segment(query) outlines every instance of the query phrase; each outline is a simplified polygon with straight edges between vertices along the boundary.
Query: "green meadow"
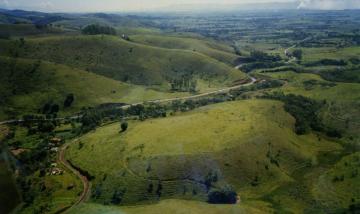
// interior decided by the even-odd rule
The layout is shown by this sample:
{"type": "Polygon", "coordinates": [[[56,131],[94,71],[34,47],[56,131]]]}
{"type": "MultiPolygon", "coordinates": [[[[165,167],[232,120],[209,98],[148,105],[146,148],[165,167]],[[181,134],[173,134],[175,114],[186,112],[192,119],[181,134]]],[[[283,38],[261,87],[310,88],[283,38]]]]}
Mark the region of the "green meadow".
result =
{"type": "Polygon", "coordinates": [[[227,184],[234,186],[242,201],[251,201],[266,198],[268,194],[286,185],[296,184],[299,174],[310,171],[319,166],[318,157],[320,153],[342,151],[342,145],[313,134],[298,136],[293,132],[294,119],[284,111],[283,106],[280,102],[265,100],[246,100],[207,106],[191,112],[185,113],[162,119],[154,119],[143,122],[130,122],[128,130],[124,133],[119,133],[120,125],[116,123],[102,127],[74,141],[67,154],[67,158],[74,164],[82,169],[86,169],[94,177],[92,202],[109,204],[115,191],[122,191],[120,204],[125,205],[143,204],[152,203],[165,199],[190,199],[201,201],[207,201],[207,192],[204,183],[209,173],[217,173],[218,180],[213,187],[220,187],[227,184]],[[161,184],[161,196],[155,189],[161,184]]]}

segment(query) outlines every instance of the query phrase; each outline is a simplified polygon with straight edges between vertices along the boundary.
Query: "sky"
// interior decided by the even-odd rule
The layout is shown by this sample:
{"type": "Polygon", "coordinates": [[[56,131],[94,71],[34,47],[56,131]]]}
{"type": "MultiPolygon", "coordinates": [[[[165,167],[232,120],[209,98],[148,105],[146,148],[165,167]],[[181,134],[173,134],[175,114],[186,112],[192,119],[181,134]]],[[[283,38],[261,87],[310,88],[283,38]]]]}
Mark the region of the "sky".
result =
{"type": "Polygon", "coordinates": [[[298,7],[302,9],[325,9],[323,10],[332,9],[360,9],[360,0],[0,0],[0,8],[11,9],[17,9],[32,10],[50,12],[106,12],[143,11],[152,10],[176,7],[176,5],[183,5],[192,4],[201,5],[220,4],[225,6],[228,5],[252,3],[271,2],[289,2],[298,1],[299,6],[298,7]]]}

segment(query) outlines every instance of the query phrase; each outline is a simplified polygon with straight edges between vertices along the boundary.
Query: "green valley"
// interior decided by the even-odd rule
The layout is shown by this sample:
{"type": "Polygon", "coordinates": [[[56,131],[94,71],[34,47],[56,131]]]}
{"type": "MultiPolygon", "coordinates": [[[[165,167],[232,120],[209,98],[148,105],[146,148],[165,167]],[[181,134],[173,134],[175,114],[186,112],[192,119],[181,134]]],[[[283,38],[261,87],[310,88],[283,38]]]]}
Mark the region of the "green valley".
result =
{"type": "Polygon", "coordinates": [[[351,8],[331,10],[327,8],[302,8],[314,1],[245,4],[241,5],[214,5],[200,4],[199,12],[196,5],[182,5],[180,11],[169,9],[148,9],[144,0],[144,11],[126,11],[134,3],[126,2],[86,2],[79,8],[80,2],[75,0],[71,6],[51,0],[39,7],[30,2],[21,3],[42,12],[24,10],[17,0],[0,4],[0,143],[0,213],[38,214],[163,213],[219,214],[226,213],[318,213],[322,214],[359,213],[360,209],[360,54],[359,10],[351,8]],[[121,3],[125,12],[116,12],[121,3]],[[114,12],[88,12],[101,10],[114,12]]]}

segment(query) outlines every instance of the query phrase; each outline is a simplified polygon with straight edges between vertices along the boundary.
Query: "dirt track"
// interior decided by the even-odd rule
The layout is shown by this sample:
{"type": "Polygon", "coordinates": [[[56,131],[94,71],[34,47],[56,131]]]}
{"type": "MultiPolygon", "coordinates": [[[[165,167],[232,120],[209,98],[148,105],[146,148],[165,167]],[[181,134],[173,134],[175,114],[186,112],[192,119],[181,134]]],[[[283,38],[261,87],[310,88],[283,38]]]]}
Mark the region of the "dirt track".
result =
{"type": "Polygon", "coordinates": [[[73,205],[62,211],[64,213],[68,211],[70,209],[80,204],[81,203],[86,201],[90,195],[91,185],[87,177],[83,175],[77,170],[71,166],[71,165],[65,158],[65,153],[68,147],[71,142],[64,144],[60,149],[58,156],[58,162],[64,166],[78,177],[79,177],[83,184],[83,191],[79,198],[73,205]]]}

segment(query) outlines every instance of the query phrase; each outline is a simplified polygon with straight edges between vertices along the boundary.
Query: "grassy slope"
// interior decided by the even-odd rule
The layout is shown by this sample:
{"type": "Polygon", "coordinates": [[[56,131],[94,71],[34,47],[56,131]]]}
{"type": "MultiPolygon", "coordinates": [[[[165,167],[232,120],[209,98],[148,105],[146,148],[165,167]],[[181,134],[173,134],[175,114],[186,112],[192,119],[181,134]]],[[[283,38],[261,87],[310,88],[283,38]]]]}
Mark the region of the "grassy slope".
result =
{"type": "Polygon", "coordinates": [[[319,83],[329,83],[317,75],[313,74],[299,74],[292,72],[280,72],[276,73],[268,73],[265,75],[269,75],[274,78],[287,80],[288,84],[279,89],[275,89],[275,91],[280,91],[287,93],[297,94],[313,98],[319,100],[328,100],[328,109],[325,109],[323,117],[325,122],[339,128],[344,131],[347,132],[354,137],[360,137],[358,131],[360,127],[360,117],[359,104],[358,100],[360,100],[360,84],[356,83],[338,83],[334,86],[323,86],[319,84],[316,85],[312,88],[306,88],[304,85],[304,81],[315,80],[319,83]]]}
{"type": "Polygon", "coordinates": [[[314,195],[316,199],[330,210],[333,210],[339,207],[347,208],[351,204],[359,203],[360,195],[360,188],[359,190],[360,182],[359,176],[360,166],[360,152],[358,152],[347,156],[343,158],[337,163],[329,170],[318,178],[312,189],[314,195]],[[340,180],[335,180],[337,178],[340,180]]]}
{"type": "Polygon", "coordinates": [[[185,93],[164,93],[138,86],[127,84],[88,72],[62,65],[50,63],[42,62],[39,68],[35,74],[29,74],[28,72],[33,66],[36,61],[20,59],[15,60],[10,58],[0,57],[0,63],[3,69],[3,72],[0,78],[0,94],[4,97],[8,96],[10,98],[0,108],[0,118],[4,119],[8,117],[16,116],[36,112],[44,104],[49,101],[62,105],[67,94],[74,93],[76,99],[72,108],[66,110],[66,112],[73,113],[85,106],[91,106],[103,103],[116,102],[135,103],[139,101],[173,97],[185,95],[185,93]],[[10,68],[13,63],[18,77],[13,84],[10,84],[10,68]],[[16,89],[15,95],[11,92],[16,89]]]}
{"type": "Polygon", "coordinates": [[[233,51],[230,47],[216,43],[211,41],[195,39],[196,38],[190,38],[170,36],[156,35],[134,35],[136,36],[131,36],[131,40],[135,42],[144,44],[148,45],[171,49],[183,49],[201,53],[209,56],[218,60],[226,63],[232,65],[237,58],[233,51]]]}
{"type": "Polygon", "coordinates": [[[41,35],[52,34],[58,34],[63,33],[63,30],[59,28],[51,27],[50,27],[46,29],[38,29],[32,24],[15,24],[17,25],[11,24],[0,24],[0,35],[5,35],[13,37],[27,36],[34,35],[38,35],[43,34],[41,35]]]}
{"type": "Polygon", "coordinates": [[[149,201],[157,201],[157,197],[153,192],[149,193],[147,189],[151,182],[156,188],[160,180],[163,188],[161,199],[174,198],[206,200],[206,191],[202,183],[209,172],[217,172],[219,177],[218,186],[227,183],[233,185],[243,200],[258,198],[282,185],[293,182],[291,175],[311,164],[316,165],[316,157],[319,151],[330,151],[339,149],[338,145],[323,139],[321,143],[315,135],[297,136],[292,130],[294,119],[284,112],[281,103],[272,101],[258,100],[250,100],[214,105],[169,118],[130,123],[130,129],[125,133],[119,134],[119,123],[103,127],[85,136],[79,140],[84,143],[84,147],[80,149],[79,144],[75,142],[70,149],[67,157],[75,164],[95,175],[94,186],[100,189],[102,193],[95,201],[108,203],[114,190],[121,188],[126,188],[122,203],[127,204],[139,203],[149,201]],[[257,176],[259,181],[257,186],[249,185],[257,176]],[[276,159],[280,166],[270,163],[270,159],[276,159]]]}
{"type": "Polygon", "coordinates": [[[196,77],[204,79],[211,79],[215,82],[221,84],[230,84],[235,81],[241,79],[246,78],[244,74],[229,66],[205,55],[184,50],[173,50],[148,46],[125,41],[117,37],[103,36],[61,36],[53,37],[33,39],[28,39],[23,47],[19,47],[18,44],[3,43],[2,54],[9,54],[10,49],[16,50],[20,57],[37,59],[41,59],[62,64],[73,66],[82,69],[86,69],[105,76],[122,81],[128,81],[137,84],[162,86],[168,81],[173,78],[178,78],[184,74],[190,74],[196,77]]]}
{"type": "Polygon", "coordinates": [[[332,47],[326,48],[303,48],[303,61],[306,62],[316,61],[322,59],[342,59],[346,60],[353,57],[358,58],[360,57],[360,47],[358,46],[352,46],[354,47],[340,48],[341,49],[335,48],[330,48],[332,47]]]}
{"type": "MultiPolygon", "coordinates": [[[[47,190],[38,192],[32,205],[24,208],[18,213],[25,214],[30,214],[39,212],[39,207],[46,207],[48,213],[56,213],[56,212],[72,205],[78,200],[78,196],[81,194],[83,186],[80,180],[73,174],[60,166],[61,170],[65,170],[64,174],[55,176],[47,175],[44,177],[43,184],[47,190]],[[68,189],[69,185],[74,187],[72,189],[68,189]]],[[[32,176],[33,181],[38,179],[39,175],[39,172],[35,172],[32,176]]],[[[40,187],[37,188],[41,189],[39,183],[34,184],[40,187]]],[[[36,187],[33,188],[36,189],[36,187]]]]}
{"type": "Polygon", "coordinates": [[[252,213],[256,214],[265,213],[270,213],[272,209],[268,207],[268,204],[260,202],[250,203],[246,203],[239,205],[211,205],[201,202],[178,200],[173,200],[164,200],[159,203],[154,205],[150,205],[131,207],[104,206],[96,204],[89,203],[83,204],[71,211],[70,213],[77,214],[102,214],[119,213],[130,214],[134,213],[153,214],[163,213],[184,214],[197,214],[201,213],[216,214],[227,213],[231,214],[240,213],[252,213]]]}

